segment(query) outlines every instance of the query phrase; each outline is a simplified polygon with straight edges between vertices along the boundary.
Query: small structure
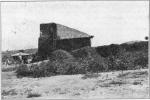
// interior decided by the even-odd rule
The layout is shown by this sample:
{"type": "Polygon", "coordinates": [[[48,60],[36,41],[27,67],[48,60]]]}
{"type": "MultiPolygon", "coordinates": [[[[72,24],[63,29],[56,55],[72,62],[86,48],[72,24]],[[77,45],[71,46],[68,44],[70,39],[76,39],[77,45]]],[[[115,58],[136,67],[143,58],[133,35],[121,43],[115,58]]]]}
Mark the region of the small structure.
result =
{"type": "Polygon", "coordinates": [[[64,50],[69,51],[81,48],[81,47],[90,46],[91,46],[91,38],[93,38],[94,37],[85,33],[72,28],[70,28],[66,26],[60,24],[52,23],[46,23],[44,24],[40,24],[40,35],[38,43],[38,55],[43,58],[43,59],[48,57],[52,51],[59,49],[63,49],[64,50]]]}
{"type": "Polygon", "coordinates": [[[29,56],[31,55],[26,53],[20,52],[19,53],[13,54],[11,55],[16,62],[23,63],[28,63],[28,61],[27,61],[29,56]]]}

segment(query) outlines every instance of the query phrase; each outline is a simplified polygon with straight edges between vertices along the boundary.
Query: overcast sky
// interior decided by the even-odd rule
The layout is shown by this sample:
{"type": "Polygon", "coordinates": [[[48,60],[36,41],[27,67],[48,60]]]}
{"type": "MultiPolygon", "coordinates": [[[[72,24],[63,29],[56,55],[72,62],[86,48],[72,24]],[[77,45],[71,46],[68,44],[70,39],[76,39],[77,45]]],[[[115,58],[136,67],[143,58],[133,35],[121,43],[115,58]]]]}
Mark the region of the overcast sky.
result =
{"type": "Polygon", "coordinates": [[[57,1],[58,2],[41,2],[15,3],[10,2],[8,3],[2,3],[1,9],[2,23],[2,50],[22,49],[33,48],[38,48],[38,39],[40,31],[39,27],[40,23],[45,23],[54,22],[65,25],[69,27],[74,28],[87,33],[95,36],[92,40],[92,46],[97,46],[110,44],[115,43],[121,43],[129,41],[140,40],[144,40],[144,36],[148,36],[149,25],[148,27],[149,13],[149,5],[148,1],[93,1],[95,2],[89,1],[84,2],[82,1],[72,1],[74,2],[65,1],[61,2],[57,1]]]}

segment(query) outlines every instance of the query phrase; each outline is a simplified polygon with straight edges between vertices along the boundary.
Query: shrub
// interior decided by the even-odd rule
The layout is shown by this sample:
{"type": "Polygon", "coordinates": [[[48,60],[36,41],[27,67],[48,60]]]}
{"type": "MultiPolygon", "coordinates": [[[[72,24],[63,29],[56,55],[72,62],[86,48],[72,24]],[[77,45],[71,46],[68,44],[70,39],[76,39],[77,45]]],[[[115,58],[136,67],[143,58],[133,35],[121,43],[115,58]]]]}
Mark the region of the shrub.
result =
{"type": "Polygon", "coordinates": [[[38,65],[39,64],[32,65],[30,70],[31,70],[33,78],[34,77],[43,77],[55,75],[55,70],[53,64],[53,62],[52,64],[49,60],[48,62],[42,62],[42,63],[38,65]]]}
{"type": "Polygon", "coordinates": [[[72,54],[78,59],[79,59],[81,64],[86,66],[84,67],[88,69],[85,69],[88,71],[95,72],[107,70],[107,63],[105,59],[98,54],[95,48],[91,47],[83,47],[83,48],[76,50],[72,51],[72,54]]]}
{"type": "Polygon", "coordinates": [[[23,65],[19,66],[19,67],[16,72],[17,72],[18,77],[19,76],[27,76],[38,77],[42,77],[56,75],[60,74],[58,75],[74,74],[84,74],[88,72],[96,72],[100,70],[102,70],[103,66],[101,64],[101,66],[92,60],[90,59],[82,59],[69,61],[66,59],[63,60],[52,60],[51,62],[51,60],[47,62],[44,62],[38,65],[39,64],[34,64],[28,67],[25,65],[23,65]]]}
{"type": "Polygon", "coordinates": [[[8,65],[14,64],[15,62],[15,61],[12,56],[11,57],[8,53],[8,55],[6,54],[2,54],[2,63],[6,63],[6,61],[8,65]],[[9,59],[9,63],[8,61],[9,59]]]}
{"type": "Polygon", "coordinates": [[[105,65],[102,63],[97,63],[94,59],[90,59],[90,58],[86,61],[88,61],[88,66],[87,71],[90,72],[98,72],[96,73],[101,72],[105,70],[105,65]]]}
{"type": "MultiPolygon", "coordinates": [[[[134,52],[128,52],[124,50],[125,51],[122,51],[115,56],[110,56],[106,59],[108,59],[108,62],[109,70],[128,70],[137,69],[137,67],[138,63],[137,62],[139,61],[135,61],[138,59],[145,56],[146,55],[143,55],[140,53],[144,51],[138,52],[140,51],[134,52]]],[[[142,63],[146,63],[146,59],[145,61],[142,61],[142,63]]]]}
{"type": "Polygon", "coordinates": [[[71,52],[74,57],[79,58],[83,58],[87,57],[90,52],[93,51],[93,48],[92,48],[88,46],[87,47],[79,48],[81,49],[74,50],[71,52]]]}
{"type": "Polygon", "coordinates": [[[118,85],[127,84],[125,82],[116,80],[114,80],[108,83],[111,85],[111,84],[114,85],[118,85]]]}
{"type": "Polygon", "coordinates": [[[137,66],[139,65],[140,66],[143,68],[147,66],[148,64],[148,56],[146,57],[141,56],[143,57],[138,58],[134,61],[134,65],[137,66]]]}
{"type": "Polygon", "coordinates": [[[108,63],[104,63],[108,66],[108,70],[124,70],[133,69],[137,69],[138,66],[142,68],[147,67],[148,67],[148,42],[143,42],[143,41],[141,42],[137,42],[130,44],[125,43],[120,45],[118,45],[112,44],[112,45],[96,47],[97,52],[103,57],[105,57],[105,58],[107,62],[108,63]]]}
{"type": "Polygon", "coordinates": [[[130,52],[143,50],[147,49],[148,51],[148,42],[146,41],[139,41],[141,42],[136,42],[131,44],[125,43],[120,45],[125,49],[127,50],[125,51],[130,51],[130,52]]]}
{"type": "Polygon", "coordinates": [[[120,51],[121,47],[119,45],[115,44],[113,44],[106,46],[102,46],[96,47],[96,51],[99,52],[97,53],[103,57],[107,57],[113,55],[114,56],[120,51]]]}
{"type": "Polygon", "coordinates": [[[54,63],[53,63],[55,67],[56,73],[57,74],[83,74],[87,72],[88,63],[83,61],[84,60],[76,60],[72,61],[62,60],[64,61],[56,60],[58,61],[54,61],[54,63]]]}
{"type": "MultiPolygon", "coordinates": [[[[113,44],[109,46],[103,46],[95,48],[91,47],[85,47],[75,50],[74,49],[71,53],[64,50],[57,50],[51,53],[50,57],[48,62],[44,62],[38,65],[39,64],[32,65],[28,67],[25,65],[19,65],[22,66],[18,68],[17,71],[18,75],[26,76],[41,77],[50,76],[60,74],[64,74],[62,75],[69,74],[85,74],[89,72],[92,73],[97,73],[103,71],[122,70],[137,69],[137,66],[143,67],[148,66],[148,50],[146,50],[134,48],[134,50],[128,50],[128,44],[126,48],[126,45],[117,45],[113,44]]],[[[147,48],[145,44],[144,44],[143,48],[147,48]]],[[[141,43],[140,46],[142,47],[141,43]]]]}
{"type": "MultiPolygon", "coordinates": [[[[103,58],[99,56],[94,48],[88,48],[90,47],[86,48],[85,50],[85,48],[81,50],[82,52],[86,52],[88,54],[80,57],[79,59],[78,57],[76,58],[68,52],[63,50],[57,50],[53,52],[52,53],[50,58],[49,56],[49,61],[47,62],[42,62],[42,63],[38,65],[39,64],[34,64],[30,66],[21,65],[18,69],[17,71],[18,75],[24,76],[41,77],[56,75],[61,74],[61,75],[70,74],[84,74],[88,72],[95,72],[104,71],[105,69],[105,63],[103,58]]],[[[76,53],[81,51],[80,50],[78,51],[74,52],[76,53]]]]}
{"type": "Polygon", "coordinates": [[[21,65],[17,67],[16,74],[17,72],[17,77],[24,76],[30,76],[31,75],[31,71],[28,69],[27,65],[23,64],[21,64],[21,65]]]}
{"type": "Polygon", "coordinates": [[[88,71],[96,72],[97,70],[96,66],[97,68],[100,64],[99,63],[103,62],[103,59],[102,58],[98,57],[98,56],[94,48],[89,47],[85,47],[74,51],[72,51],[72,55],[69,53],[65,51],[60,50],[62,51],[53,52],[52,55],[53,55],[52,57],[54,61],[55,59],[55,65],[57,70],[57,74],[82,74],[87,72],[88,71]],[[75,56],[76,58],[72,57],[75,56]],[[102,61],[100,61],[101,59],[102,59],[102,61]],[[54,55],[55,53],[55,57],[54,55]]]}
{"type": "Polygon", "coordinates": [[[9,90],[2,90],[2,91],[1,95],[4,96],[13,95],[17,95],[17,93],[15,89],[11,89],[9,90]]]}
{"type": "Polygon", "coordinates": [[[42,94],[35,93],[32,93],[28,94],[27,98],[38,97],[42,96],[40,95],[42,94]]]}
{"type": "Polygon", "coordinates": [[[133,85],[137,85],[142,83],[140,82],[134,81],[133,84],[133,85]]]}
{"type": "Polygon", "coordinates": [[[74,59],[73,55],[72,55],[68,52],[64,50],[57,50],[53,52],[52,52],[51,56],[49,58],[52,60],[62,60],[66,59],[69,60],[73,60],[74,59]]]}
{"type": "Polygon", "coordinates": [[[67,62],[61,61],[63,62],[58,61],[54,64],[58,64],[56,65],[57,69],[56,67],[57,74],[76,74],[77,72],[76,71],[76,67],[80,65],[79,64],[78,62],[67,62]]]}
{"type": "Polygon", "coordinates": [[[120,78],[123,78],[129,75],[130,74],[132,73],[130,72],[126,72],[128,73],[120,74],[116,77],[120,78]]]}
{"type": "Polygon", "coordinates": [[[14,67],[2,67],[2,72],[14,71],[18,69],[17,68],[16,66],[14,67]]]}

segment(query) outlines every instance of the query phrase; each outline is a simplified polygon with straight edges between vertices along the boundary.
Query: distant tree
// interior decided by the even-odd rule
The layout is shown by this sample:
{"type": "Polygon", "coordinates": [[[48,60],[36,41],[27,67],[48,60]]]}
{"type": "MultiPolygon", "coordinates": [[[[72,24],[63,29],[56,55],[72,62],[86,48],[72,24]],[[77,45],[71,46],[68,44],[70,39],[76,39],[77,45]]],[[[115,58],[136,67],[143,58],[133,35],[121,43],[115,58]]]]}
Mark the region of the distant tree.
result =
{"type": "Polygon", "coordinates": [[[145,40],[148,40],[148,36],[147,37],[146,35],[145,40]]]}
{"type": "Polygon", "coordinates": [[[24,52],[24,50],[19,50],[19,52],[24,52]]]}

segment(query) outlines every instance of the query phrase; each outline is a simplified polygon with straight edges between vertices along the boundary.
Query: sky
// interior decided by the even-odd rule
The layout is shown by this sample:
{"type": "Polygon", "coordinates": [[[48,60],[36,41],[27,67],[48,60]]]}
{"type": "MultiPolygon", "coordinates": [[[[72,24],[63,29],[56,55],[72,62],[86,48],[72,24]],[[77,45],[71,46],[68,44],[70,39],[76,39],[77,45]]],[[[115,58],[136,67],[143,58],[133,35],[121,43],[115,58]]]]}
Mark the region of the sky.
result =
{"type": "Polygon", "coordinates": [[[40,33],[40,26],[39,28],[40,23],[48,23],[53,22],[65,25],[69,27],[73,28],[94,36],[92,40],[92,46],[97,46],[113,44],[118,44],[130,41],[143,40],[145,36],[148,36],[149,32],[149,5],[148,1],[85,1],[57,1],[53,2],[8,2],[3,2],[1,6],[2,41],[2,50],[16,50],[21,49],[38,48],[38,40],[40,33]]]}

